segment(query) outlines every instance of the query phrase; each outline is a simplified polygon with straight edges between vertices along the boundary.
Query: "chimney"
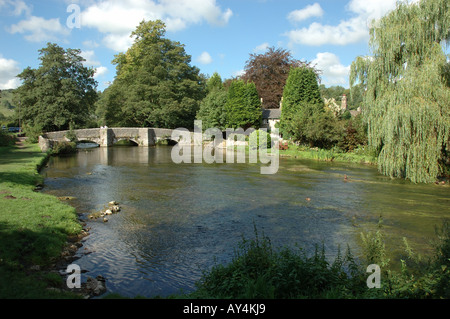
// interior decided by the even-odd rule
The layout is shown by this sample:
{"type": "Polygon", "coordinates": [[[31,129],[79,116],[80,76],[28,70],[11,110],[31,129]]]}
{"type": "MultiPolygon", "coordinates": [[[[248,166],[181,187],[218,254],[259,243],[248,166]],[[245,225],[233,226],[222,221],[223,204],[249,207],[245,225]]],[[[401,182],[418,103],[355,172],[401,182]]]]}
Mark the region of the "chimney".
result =
{"type": "Polygon", "coordinates": [[[344,112],[345,111],[347,110],[347,98],[345,94],[344,93],[342,97],[341,108],[344,112]]]}

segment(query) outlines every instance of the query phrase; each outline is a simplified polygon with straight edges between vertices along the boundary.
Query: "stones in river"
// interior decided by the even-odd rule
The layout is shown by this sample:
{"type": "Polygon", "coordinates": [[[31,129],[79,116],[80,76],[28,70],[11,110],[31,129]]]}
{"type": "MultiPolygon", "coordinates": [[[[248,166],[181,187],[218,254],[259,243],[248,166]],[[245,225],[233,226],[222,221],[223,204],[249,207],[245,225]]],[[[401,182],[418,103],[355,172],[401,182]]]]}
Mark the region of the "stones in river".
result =
{"type": "Polygon", "coordinates": [[[114,201],[112,201],[108,203],[108,207],[107,207],[100,211],[93,213],[89,214],[88,217],[90,219],[94,219],[103,218],[103,221],[107,223],[108,219],[106,216],[110,216],[119,212],[121,209],[118,202],[114,201]]]}

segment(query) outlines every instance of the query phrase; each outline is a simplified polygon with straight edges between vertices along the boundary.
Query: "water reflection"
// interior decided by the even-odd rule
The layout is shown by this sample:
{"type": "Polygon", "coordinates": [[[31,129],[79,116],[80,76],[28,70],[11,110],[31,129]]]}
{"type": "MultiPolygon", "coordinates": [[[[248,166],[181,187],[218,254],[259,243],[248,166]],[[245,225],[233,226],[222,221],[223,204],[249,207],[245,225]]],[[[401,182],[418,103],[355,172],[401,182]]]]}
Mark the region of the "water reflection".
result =
{"type": "Polygon", "coordinates": [[[241,237],[254,238],[254,225],[278,246],[299,244],[311,253],[316,244],[324,244],[327,253],[334,257],[339,245],[344,248],[348,244],[358,253],[355,237],[364,227],[377,224],[379,214],[383,215],[388,230],[393,232],[395,242],[404,235],[420,243],[424,242],[423,238],[431,235],[440,218],[449,216],[449,189],[432,185],[418,186],[403,181],[391,180],[379,175],[372,166],[344,165],[287,159],[281,159],[279,172],[274,175],[261,175],[259,164],[173,164],[169,147],[114,147],[82,150],[73,156],[53,158],[44,172],[46,192],[60,196],[74,196],[78,199],[73,202],[79,212],[87,214],[101,209],[111,200],[120,201],[123,210],[105,223],[98,221],[88,221],[91,233],[80,252],[89,251],[89,255],[83,256],[77,263],[92,276],[100,274],[106,277],[108,290],[132,297],[139,294],[145,296],[166,295],[182,289],[187,290],[193,289],[203,270],[212,266],[214,262],[223,263],[230,260],[241,237]],[[348,182],[343,179],[344,174],[349,176],[348,182]]]}

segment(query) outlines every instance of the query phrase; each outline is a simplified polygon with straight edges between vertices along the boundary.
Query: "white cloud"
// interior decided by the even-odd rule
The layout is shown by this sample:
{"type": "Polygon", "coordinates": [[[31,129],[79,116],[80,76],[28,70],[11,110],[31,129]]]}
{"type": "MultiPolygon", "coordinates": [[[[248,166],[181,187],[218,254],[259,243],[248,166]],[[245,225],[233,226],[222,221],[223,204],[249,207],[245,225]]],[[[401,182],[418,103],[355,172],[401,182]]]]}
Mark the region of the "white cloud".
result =
{"type": "Polygon", "coordinates": [[[349,20],[343,21],[338,26],[324,25],[316,22],[312,23],[309,27],[290,31],[286,34],[290,40],[290,44],[300,44],[314,46],[318,46],[327,44],[340,45],[345,45],[358,42],[367,39],[368,35],[368,30],[365,20],[358,18],[354,18],[349,20]]]}
{"type": "Polygon", "coordinates": [[[8,13],[13,15],[18,16],[24,13],[27,15],[31,14],[32,8],[32,7],[28,5],[22,0],[0,0],[0,10],[3,8],[7,8],[8,12],[8,13]]]}
{"type": "Polygon", "coordinates": [[[309,5],[303,9],[290,12],[288,16],[288,19],[291,23],[300,22],[309,18],[314,17],[321,17],[324,13],[324,12],[319,3],[315,3],[311,5],[309,5]]]}
{"type": "Polygon", "coordinates": [[[165,22],[167,31],[177,31],[185,29],[190,25],[199,24],[205,21],[211,25],[220,26],[226,25],[233,14],[230,9],[223,11],[218,5],[215,0],[192,0],[188,1],[180,0],[161,0],[157,2],[154,0],[108,0],[90,5],[81,15],[81,21],[82,27],[87,27],[94,28],[101,32],[106,34],[104,40],[104,44],[110,48],[117,51],[124,51],[133,44],[129,36],[142,20],[154,20],[159,19],[165,22]]]}
{"type": "Polygon", "coordinates": [[[95,53],[93,50],[86,50],[88,51],[83,51],[81,52],[81,56],[86,60],[83,64],[86,66],[98,66],[101,64],[100,62],[96,60],[95,53]]]}
{"type": "Polygon", "coordinates": [[[19,62],[11,59],[5,59],[0,54],[0,89],[14,89],[20,86],[20,79],[16,77],[20,72],[19,62]]]}
{"type": "Polygon", "coordinates": [[[9,28],[9,32],[13,34],[17,33],[24,34],[25,39],[31,42],[52,41],[59,40],[62,35],[64,37],[70,35],[70,30],[62,25],[59,20],[59,18],[51,19],[48,20],[41,17],[32,16],[27,19],[19,22],[13,25],[9,28]]]}
{"type": "MultiPolygon", "coordinates": [[[[346,20],[342,20],[336,25],[324,25],[320,23],[314,22],[307,27],[302,28],[289,31],[285,34],[290,40],[290,45],[299,44],[314,46],[318,46],[327,44],[340,45],[345,45],[362,41],[367,41],[369,37],[369,26],[373,19],[379,19],[390,11],[396,8],[396,0],[351,0],[345,8],[354,16],[346,20]]],[[[411,2],[417,2],[418,0],[408,1],[411,2]]]]}
{"type": "Polygon", "coordinates": [[[108,72],[108,68],[103,66],[101,66],[96,68],[94,78],[97,78],[102,76],[108,72]]]}
{"type": "Polygon", "coordinates": [[[103,42],[105,46],[118,52],[122,52],[128,50],[126,49],[130,48],[133,43],[133,39],[131,38],[129,33],[124,34],[120,33],[121,34],[109,34],[104,37],[103,42]]]}
{"type": "Polygon", "coordinates": [[[208,52],[204,51],[197,59],[197,61],[202,64],[210,64],[214,61],[213,60],[211,56],[208,52]]]}
{"type": "Polygon", "coordinates": [[[95,48],[99,47],[99,44],[95,41],[91,40],[87,40],[83,42],[83,46],[90,48],[95,48]]]}
{"type": "Polygon", "coordinates": [[[348,86],[348,81],[350,69],[350,66],[346,66],[341,63],[339,57],[332,53],[326,52],[322,53],[317,53],[316,58],[312,61],[312,65],[314,65],[317,69],[322,71],[323,83],[329,86],[336,85],[348,86]]]}
{"type": "Polygon", "coordinates": [[[108,68],[103,66],[101,66],[101,62],[96,59],[95,52],[92,50],[81,51],[81,55],[86,61],[83,62],[83,65],[87,67],[94,67],[95,71],[94,78],[97,78],[107,73],[108,72],[108,68]]]}
{"type": "Polygon", "coordinates": [[[267,42],[257,46],[253,51],[255,53],[261,52],[265,52],[269,47],[269,42],[268,44],[267,42]]]}
{"type": "Polygon", "coordinates": [[[245,70],[237,70],[239,71],[234,71],[232,74],[233,77],[240,77],[244,75],[245,74],[245,70]]]}

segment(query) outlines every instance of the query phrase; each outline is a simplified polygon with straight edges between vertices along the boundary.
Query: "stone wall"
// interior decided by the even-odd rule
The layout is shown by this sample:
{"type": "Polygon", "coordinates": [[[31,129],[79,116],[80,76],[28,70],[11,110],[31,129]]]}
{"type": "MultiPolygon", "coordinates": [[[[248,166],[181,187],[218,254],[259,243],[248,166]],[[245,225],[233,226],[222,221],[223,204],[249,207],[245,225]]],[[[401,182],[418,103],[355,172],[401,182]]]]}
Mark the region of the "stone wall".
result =
{"type": "MultiPolygon", "coordinates": [[[[89,141],[94,142],[104,147],[111,146],[121,140],[130,140],[141,146],[154,146],[159,139],[170,138],[172,135],[173,130],[169,129],[149,128],[96,128],[92,129],[85,129],[73,130],[79,141],[89,141]]],[[[44,134],[39,139],[39,144],[42,150],[46,150],[50,149],[55,141],[68,141],[66,136],[69,131],[61,131],[57,132],[51,132],[44,134]]]]}

